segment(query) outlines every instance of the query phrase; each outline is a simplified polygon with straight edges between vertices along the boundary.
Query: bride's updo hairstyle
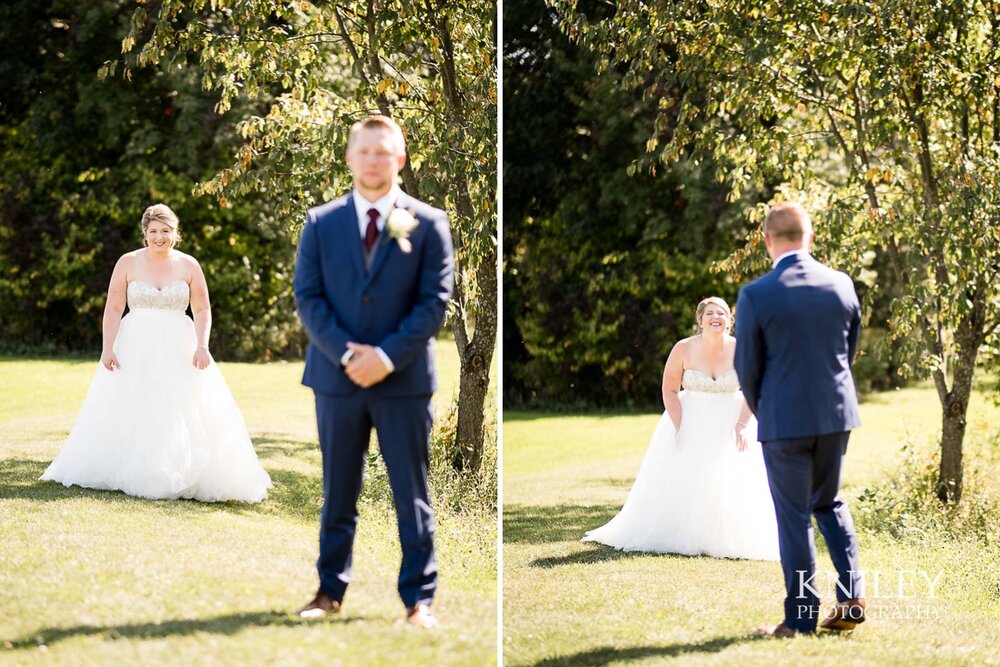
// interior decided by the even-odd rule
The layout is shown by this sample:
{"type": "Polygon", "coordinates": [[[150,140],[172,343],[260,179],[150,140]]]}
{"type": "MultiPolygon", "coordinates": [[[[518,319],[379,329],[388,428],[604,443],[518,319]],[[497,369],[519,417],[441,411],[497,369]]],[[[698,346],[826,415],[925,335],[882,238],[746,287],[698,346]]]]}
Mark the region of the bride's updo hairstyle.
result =
{"type": "Polygon", "coordinates": [[[174,247],[181,242],[181,236],[179,230],[179,221],[175,213],[165,204],[160,203],[148,207],[143,214],[141,221],[141,226],[143,237],[143,243],[146,244],[145,238],[149,225],[158,222],[167,224],[175,233],[175,243],[170,247],[174,247]]]}
{"type": "Polygon", "coordinates": [[[728,320],[727,332],[732,328],[733,322],[733,318],[731,310],[729,306],[725,300],[716,296],[711,296],[702,300],[698,305],[696,309],[696,327],[699,332],[702,330],[701,321],[703,315],[709,304],[714,304],[720,306],[726,313],[728,320]]]}

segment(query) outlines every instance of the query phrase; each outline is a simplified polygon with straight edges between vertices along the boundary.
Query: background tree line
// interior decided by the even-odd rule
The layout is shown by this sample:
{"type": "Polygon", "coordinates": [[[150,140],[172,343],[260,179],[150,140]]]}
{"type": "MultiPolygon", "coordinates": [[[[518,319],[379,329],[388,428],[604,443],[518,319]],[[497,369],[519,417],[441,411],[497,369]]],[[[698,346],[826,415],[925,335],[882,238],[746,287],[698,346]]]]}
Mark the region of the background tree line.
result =
{"type": "Polygon", "coordinates": [[[294,229],[276,217],[272,200],[262,197],[234,202],[224,207],[209,197],[192,196],[193,187],[226,166],[238,142],[233,119],[257,107],[246,102],[222,117],[214,112],[219,95],[202,89],[199,68],[175,63],[136,72],[130,80],[97,78],[101,64],[118,56],[129,23],[126,3],[110,0],[82,4],[57,0],[46,3],[26,2],[6,3],[0,10],[0,75],[5,83],[0,108],[0,336],[6,351],[93,352],[101,345],[101,319],[110,273],[119,255],[142,245],[139,221],[146,206],[164,201],[179,214],[183,241],[178,248],[200,259],[209,281],[214,310],[212,350],[221,359],[252,361],[301,356],[305,339],[296,317],[290,279],[294,266],[294,229]]]}

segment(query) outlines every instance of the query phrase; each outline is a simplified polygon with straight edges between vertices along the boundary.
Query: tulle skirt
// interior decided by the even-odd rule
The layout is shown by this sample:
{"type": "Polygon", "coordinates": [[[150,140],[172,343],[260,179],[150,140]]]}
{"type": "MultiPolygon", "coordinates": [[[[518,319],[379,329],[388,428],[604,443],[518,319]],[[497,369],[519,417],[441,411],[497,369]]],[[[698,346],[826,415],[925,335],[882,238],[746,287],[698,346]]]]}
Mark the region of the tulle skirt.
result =
{"type": "Polygon", "coordinates": [[[191,364],[197,346],[193,323],[184,313],[175,310],[137,309],[124,316],[113,348],[122,368],[110,372],[99,363],[79,416],[59,455],[40,478],[95,489],[120,490],[130,495],[156,499],[190,498],[209,502],[229,500],[256,502],[265,499],[272,482],[255,454],[245,422],[222,375],[214,362],[201,371],[191,364]]]}
{"type": "MultiPolygon", "coordinates": [[[[737,451],[733,428],[739,416],[742,396],[739,392],[719,393],[684,391],[680,394],[682,409],[681,427],[678,432],[665,411],[654,432],[637,477],[622,509],[609,523],[586,534],[582,541],[595,541],[627,551],[642,551],[748,559],[775,560],[779,558],[776,520],[760,444],[752,440],[744,452],[737,451]]],[[[756,440],[756,423],[752,418],[748,426],[748,438],[756,440]]]]}

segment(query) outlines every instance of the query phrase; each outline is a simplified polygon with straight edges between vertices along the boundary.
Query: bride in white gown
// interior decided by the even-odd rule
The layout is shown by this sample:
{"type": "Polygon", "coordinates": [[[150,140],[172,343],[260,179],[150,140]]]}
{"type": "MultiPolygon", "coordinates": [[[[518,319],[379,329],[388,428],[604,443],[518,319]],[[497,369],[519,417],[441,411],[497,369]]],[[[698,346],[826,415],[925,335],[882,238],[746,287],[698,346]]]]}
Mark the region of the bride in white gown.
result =
{"type": "Polygon", "coordinates": [[[208,349],[211,318],[206,281],[197,260],[172,248],[179,239],[176,216],[167,206],[160,204],[148,208],[141,219],[146,248],[122,255],[113,272],[103,322],[104,345],[99,366],[74,427],[59,454],[40,479],[97,489],[120,490],[130,495],[156,499],[190,498],[210,502],[230,500],[257,502],[265,499],[272,482],[257,458],[242,415],[208,349]],[[185,314],[190,302],[195,322],[185,314]],[[130,313],[121,318],[127,301],[130,313]]]}
{"type": "Polygon", "coordinates": [[[642,551],[767,560],[778,560],[777,524],[760,445],[756,441],[756,423],[741,394],[733,362],[736,340],[727,334],[733,320],[726,301],[712,296],[698,304],[697,317],[701,333],[675,344],[664,370],[663,395],[665,410],[653,434],[639,472],[622,510],[608,524],[586,533],[582,541],[595,541],[627,551],[642,551]]]}

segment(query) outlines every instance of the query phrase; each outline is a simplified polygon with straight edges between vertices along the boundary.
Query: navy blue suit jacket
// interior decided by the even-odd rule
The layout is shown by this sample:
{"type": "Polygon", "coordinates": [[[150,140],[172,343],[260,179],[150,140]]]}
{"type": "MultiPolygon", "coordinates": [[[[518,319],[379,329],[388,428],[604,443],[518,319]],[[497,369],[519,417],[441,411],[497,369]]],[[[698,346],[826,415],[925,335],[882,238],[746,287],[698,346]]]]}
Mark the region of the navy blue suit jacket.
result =
{"type": "Polygon", "coordinates": [[[741,289],[737,303],[735,366],[744,396],[758,420],[758,437],[761,442],[849,431],[860,425],[857,396],[851,369],[860,331],[860,306],[851,278],[820,263],[804,251],[799,254],[783,258],[773,270],[741,289]]]}
{"type": "Polygon", "coordinates": [[[437,387],[433,356],[433,338],[443,323],[453,287],[453,259],[451,238],[446,214],[401,192],[394,206],[411,212],[419,223],[409,236],[413,249],[406,254],[384,229],[378,240],[370,269],[366,270],[355,204],[350,194],[309,210],[300,240],[293,287],[299,316],[309,336],[303,383],[317,391],[332,394],[349,394],[359,390],[339,365],[348,341],[381,347],[396,368],[384,381],[368,389],[384,396],[430,395],[437,387]]]}

